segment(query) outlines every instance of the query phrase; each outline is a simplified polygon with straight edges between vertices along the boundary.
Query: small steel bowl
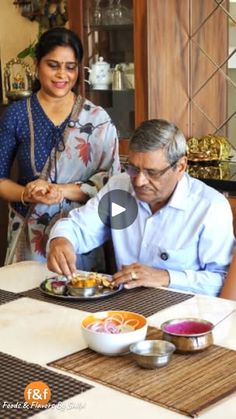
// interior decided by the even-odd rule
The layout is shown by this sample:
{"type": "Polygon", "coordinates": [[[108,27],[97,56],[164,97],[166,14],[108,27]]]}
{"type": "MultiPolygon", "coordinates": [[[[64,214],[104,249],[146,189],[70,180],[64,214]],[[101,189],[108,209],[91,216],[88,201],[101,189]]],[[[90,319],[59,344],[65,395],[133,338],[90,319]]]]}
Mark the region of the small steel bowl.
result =
{"type": "Polygon", "coordinates": [[[67,286],[68,293],[73,296],[84,297],[90,297],[94,295],[97,292],[98,286],[96,285],[89,287],[78,287],[68,283],[67,286]]]}
{"type": "Polygon", "coordinates": [[[65,294],[66,290],[66,282],[64,281],[58,280],[54,280],[56,281],[51,281],[51,284],[52,292],[57,295],[61,295],[65,294]]]}
{"type": "Polygon", "coordinates": [[[172,355],[176,348],[174,344],[163,340],[144,340],[130,345],[130,351],[138,365],[144,368],[151,369],[163,367],[167,365],[170,362],[172,355]]]}
{"type": "Polygon", "coordinates": [[[172,343],[176,346],[176,352],[183,353],[192,353],[202,351],[206,349],[213,344],[213,337],[212,332],[214,325],[210,322],[202,319],[196,318],[179,318],[167,321],[161,325],[161,329],[163,332],[163,339],[172,343]]]}

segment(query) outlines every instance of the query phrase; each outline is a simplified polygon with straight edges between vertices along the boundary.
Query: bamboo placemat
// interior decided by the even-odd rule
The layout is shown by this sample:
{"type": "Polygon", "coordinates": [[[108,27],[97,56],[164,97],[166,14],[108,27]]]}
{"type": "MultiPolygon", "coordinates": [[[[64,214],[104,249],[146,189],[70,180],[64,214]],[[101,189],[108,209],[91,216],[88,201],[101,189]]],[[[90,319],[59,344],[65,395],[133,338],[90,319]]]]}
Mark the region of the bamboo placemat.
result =
{"type": "Polygon", "coordinates": [[[195,295],[175,292],[163,289],[143,288],[138,288],[131,290],[124,290],[110,297],[96,300],[86,301],[76,301],[66,300],[48,296],[42,293],[39,288],[37,288],[24,292],[22,295],[32,298],[57,304],[84,311],[91,312],[113,310],[124,310],[137,312],[147,317],[148,317],[159,311],[192,298],[195,295]]]}
{"type": "MultiPolygon", "coordinates": [[[[189,355],[174,354],[170,363],[166,367],[153,370],[143,369],[137,366],[131,355],[116,357],[109,357],[98,354],[88,349],[83,350],[70,355],[49,364],[49,365],[99,382],[120,391],[139,398],[146,401],[154,403],[187,416],[193,417],[197,416],[199,412],[232,393],[236,390],[236,351],[214,345],[203,352],[189,355]]],[[[148,336],[149,339],[156,339],[160,338],[160,332],[151,327],[148,336]]]]}
{"type": "Polygon", "coordinates": [[[2,290],[0,290],[0,305],[3,304],[4,304],[19,298],[21,297],[21,295],[13,293],[8,291],[2,290]]]}
{"type": "MultiPolygon", "coordinates": [[[[92,386],[82,382],[55,372],[32,363],[28,363],[15,357],[0,352],[0,418],[8,419],[17,418],[17,419],[26,418],[32,416],[40,411],[45,410],[45,408],[23,408],[24,401],[24,388],[30,383],[34,381],[42,381],[48,385],[51,389],[52,397],[48,404],[58,404],[76,395],[93,388],[92,386]],[[10,408],[3,407],[4,402],[8,402],[10,404],[17,405],[20,407],[10,408]],[[21,407],[18,403],[22,403],[21,407]]],[[[75,410],[75,415],[79,415],[79,409],[75,410]]]]}

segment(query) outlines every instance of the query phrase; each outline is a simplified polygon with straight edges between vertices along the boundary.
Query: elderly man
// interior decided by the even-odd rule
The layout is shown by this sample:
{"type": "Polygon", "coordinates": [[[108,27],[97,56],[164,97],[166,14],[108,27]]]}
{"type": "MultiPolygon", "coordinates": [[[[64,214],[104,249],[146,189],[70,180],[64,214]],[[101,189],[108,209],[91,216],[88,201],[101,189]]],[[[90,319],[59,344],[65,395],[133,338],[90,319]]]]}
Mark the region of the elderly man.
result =
{"type": "Polygon", "coordinates": [[[76,253],[85,253],[105,242],[108,238],[112,237],[118,271],[113,277],[115,284],[124,284],[125,288],[132,288],[141,286],[152,287],[168,287],[202,294],[219,295],[232,255],[234,239],[231,208],[226,198],[220,193],[198,180],[191,177],[185,172],[187,164],[186,149],[186,140],[178,128],[172,123],[162,120],[153,119],[142,123],[136,130],[130,141],[128,162],[125,166],[125,173],[113,176],[104,188],[82,208],[72,210],[67,218],[61,219],[51,231],[48,258],[48,269],[70,277],[76,270],[76,253]],[[135,201],[136,209],[133,207],[134,219],[128,226],[125,219],[124,227],[111,222],[116,218],[116,213],[111,213],[113,205],[107,206],[110,223],[105,221],[99,206],[103,198],[114,191],[124,191],[130,198],[131,205],[135,201]]]}

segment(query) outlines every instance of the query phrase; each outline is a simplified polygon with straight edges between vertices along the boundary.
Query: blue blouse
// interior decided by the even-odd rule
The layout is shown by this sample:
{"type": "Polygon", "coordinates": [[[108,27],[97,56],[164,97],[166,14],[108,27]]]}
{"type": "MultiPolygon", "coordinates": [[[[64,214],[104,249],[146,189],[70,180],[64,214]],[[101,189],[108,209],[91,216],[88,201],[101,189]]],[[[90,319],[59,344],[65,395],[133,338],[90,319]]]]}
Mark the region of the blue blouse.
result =
{"type": "MultiPolygon", "coordinates": [[[[25,185],[36,178],[31,165],[30,146],[30,131],[26,99],[11,104],[5,111],[0,120],[0,178],[10,178],[11,167],[16,157],[18,176],[17,182],[22,185],[25,185]]],[[[69,120],[69,115],[61,125],[55,126],[45,113],[38,100],[36,94],[33,94],[30,99],[34,130],[35,153],[35,164],[37,172],[41,172],[51,151],[54,146],[59,144],[62,140],[64,130],[69,120]]],[[[12,206],[24,216],[26,212],[26,208],[20,203],[12,203],[12,206]]],[[[51,181],[57,181],[55,179],[51,181]]]]}

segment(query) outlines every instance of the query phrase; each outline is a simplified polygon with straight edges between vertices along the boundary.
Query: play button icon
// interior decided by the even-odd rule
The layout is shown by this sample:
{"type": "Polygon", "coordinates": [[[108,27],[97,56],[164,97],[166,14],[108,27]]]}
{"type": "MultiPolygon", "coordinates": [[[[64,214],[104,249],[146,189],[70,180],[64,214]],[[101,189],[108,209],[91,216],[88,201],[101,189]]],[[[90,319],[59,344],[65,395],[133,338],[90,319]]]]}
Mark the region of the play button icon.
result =
{"type": "Polygon", "coordinates": [[[137,216],[138,210],[138,206],[136,201],[134,197],[128,192],[120,189],[116,189],[105,194],[101,199],[99,203],[98,210],[99,216],[102,222],[109,227],[113,229],[123,229],[128,227],[133,223],[137,216]]]}
{"type": "Polygon", "coordinates": [[[123,207],[117,204],[112,202],[111,209],[111,213],[112,217],[113,217],[122,213],[127,210],[126,209],[126,208],[123,207]]]}

